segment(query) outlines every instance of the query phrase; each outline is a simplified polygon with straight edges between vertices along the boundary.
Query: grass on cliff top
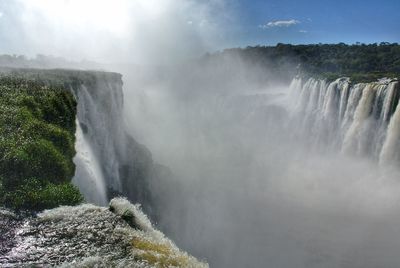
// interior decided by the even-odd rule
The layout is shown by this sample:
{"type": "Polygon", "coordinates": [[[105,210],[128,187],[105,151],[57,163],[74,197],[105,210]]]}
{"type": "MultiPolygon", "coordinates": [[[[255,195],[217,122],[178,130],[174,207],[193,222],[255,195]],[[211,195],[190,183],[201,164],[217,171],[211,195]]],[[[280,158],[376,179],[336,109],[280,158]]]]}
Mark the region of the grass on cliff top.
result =
{"type": "Polygon", "coordinates": [[[40,210],[55,207],[59,205],[72,205],[81,202],[82,198],[78,190],[69,183],[74,174],[75,167],[72,161],[74,155],[76,103],[72,94],[62,89],[45,85],[28,79],[2,75],[0,79],[0,107],[1,111],[0,118],[0,205],[17,209],[23,209],[40,210]]]}
{"type": "Polygon", "coordinates": [[[132,242],[134,248],[141,251],[135,256],[138,261],[146,263],[158,268],[181,267],[187,267],[189,263],[188,257],[183,254],[178,254],[172,250],[170,246],[162,244],[158,244],[150,241],[139,238],[134,238],[132,242]]]}
{"type": "Polygon", "coordinates": [[[1,67],[0,65],[0,74],[2,74],[11,77],[18,77],[21,79],[28,80],[42,86],[50,86],[60,88],[66,88],[76,90],[82,85],[84,85],[91,88],[95,88],[96,83],[100,80],[112,81],[116,83],[122,83],[122,75],[118,73],[99,71],[88,71],[64,69],[44,69],[22,68],[15,68],[1,67]]]}

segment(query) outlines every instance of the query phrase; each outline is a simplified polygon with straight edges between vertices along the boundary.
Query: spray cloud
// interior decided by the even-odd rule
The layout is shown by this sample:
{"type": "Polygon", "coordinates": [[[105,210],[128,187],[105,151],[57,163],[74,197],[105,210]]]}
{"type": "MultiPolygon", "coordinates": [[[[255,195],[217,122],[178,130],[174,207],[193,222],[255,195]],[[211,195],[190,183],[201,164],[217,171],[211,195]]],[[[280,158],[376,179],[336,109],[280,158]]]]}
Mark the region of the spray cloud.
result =
{"type": "MultiPolygon", "coordinates": [[[[134,137],[150,148],[156,161],[170,167],[173,175],[161,181],[152,181],[152,187],[164,209],[159,226],[181,246],[199,256],[207,259],[213,267],[399,267],[398,251],[400,238],[396,230],[400,221],[398,204],[400,197],[399,173],[396,167],[380,166],[364,152],[353,155],[345,153],[353,150],[360,134],[369,126],[375,125],[364,108],[373,102],[371,84],[363,91],[360,86],[351,89],[344,87],[345,81],[337,81],[334,86],[314,79],[309,81],[303,91],[289,92],[289,81],[282,81],[232,55],[218,61],[178,63],[224,45],[223,24],[235,22],[225,1],[143,0],[132,1],[21,0],[17,1],[0,1],[0,30],[3,40],[0,52],[33,55],[37,53],[49,54],[74,59],[88,59],[110,64],[124,74],[125,90],[125,119],[134,137]],[[349,98],[334,99],[335,90],[340,83],[349,98]],[[351,130],[334,136],[334,124],[339,124],[351,130]],[[342,138],[346,141],[342,153],[338,144],[331,141],[342,138]],[[341,107],[335,110],[334,101],[338,99],[341,107]],[[309,126],[321,119],[319,128],[309,126]],[[336,114],[340,114],[340,121],[331,120],[336,114]],[[318,130],[313,133],[297,131],[318,130]],[[353,123],[355,118],[363,121],[353,123]]],[[[387,127],[392,130],[381,154],[386,159],[394,154],[390,148],[398,139],[399,108],[395,118],[387,127]]],[[[305,83],[294,79],[291,88],[303,87],[305,83]]]]}

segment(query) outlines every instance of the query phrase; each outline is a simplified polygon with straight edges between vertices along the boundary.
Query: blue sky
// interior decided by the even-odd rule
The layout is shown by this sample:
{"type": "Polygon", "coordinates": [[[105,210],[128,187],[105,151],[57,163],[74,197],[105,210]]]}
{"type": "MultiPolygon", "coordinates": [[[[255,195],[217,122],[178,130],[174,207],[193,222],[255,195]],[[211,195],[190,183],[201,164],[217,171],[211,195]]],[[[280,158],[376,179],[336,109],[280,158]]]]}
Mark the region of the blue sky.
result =
{"type": "Polygon", "coordinates": [[[400,42],[400,0],[261,0],[0,0],[0,54],[21,54],[32,56],[39,54],[51,55],[74,59],[86,59],[100,61],[136,62],[141,63],[180,61],[225,48],[253,45],[274,45],[278,43],[306,44],[315,43],[351,43],[400,42]]]}
{"type": "Polygon", "coordinates": [[[369,0],[257,0],[241,0],[231,4],[237,15],[238,23],[228,30],[231,42],[241,46],[259,44],[275,44],[279,42],[288,43],[336,43],[340,42],[351,43],[359,42],[370,43],[385,41],[390,42],[400,42],[400,0],[383,0],[379,1],[369,0]],[[295,20],[294,24],[266,27],[261,28],[256,26],[278,21],[290,21],[295,20]]]}

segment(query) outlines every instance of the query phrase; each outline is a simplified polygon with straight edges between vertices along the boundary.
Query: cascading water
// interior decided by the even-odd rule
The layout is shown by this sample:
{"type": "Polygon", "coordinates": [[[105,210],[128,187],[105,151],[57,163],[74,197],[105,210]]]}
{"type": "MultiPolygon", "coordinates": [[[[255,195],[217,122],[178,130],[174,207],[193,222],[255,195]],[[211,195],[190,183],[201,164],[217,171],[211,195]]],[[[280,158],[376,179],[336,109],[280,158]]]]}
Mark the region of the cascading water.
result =
{"type": "Polygon", "coordinates": [[[392,118],[388,127],[388,131],[387,137],[381,151],[379,159],[381,164],[394,163],[398,162],[400,159],[399,160],[400,132],[400,105],[397,105],[397,107],[395,113],[392,118]]]}
{"type": "MultiPolygon", "coordinates": [[[[141,83],[134,87],[144,91],[129,98],[137,101],[130,113],[134,117],[131,122],[136,128],[157,159],[166,164],[174,171],[174,179],[160,182],[155,188],[155,195],[162,207],[159,226],[185,248],[196,255],[206,257],[212,267],[400,267],[397,253],[399,237],[393,232],[400,221],[398,205],[400,188],[398,168],[388,168],[382,154],[393,161],[400,152],[388,141],[399,142],[395,129],[399,129],[400,111],[395,113],[400,93],[398,82],[394,80],[354,84],[347,77],[333,81],[299,78],[292,80],[290,93],[286,84],[277,84],[270,87],[252,83],[236,87],[219,81],[210,91],[202,82],[208,80],[208,75],[199,79],[183,79],[183,85],[167,81],[165,86],[141,83]],[[382,168],[377,165],[380,157],[382,164],[382,168]],[[177,186],[169,183],[178,181],[177,186]]],[[[184,77],[179,72],[179,82],[184,77]]]]}
{"type": "Polygon", "coordinates": [[[89,79],[85,78],[77,84],[70,87],[78,101],[77,114],[77,131],[76,135],[77,141],[76,148],[77,154],[75,158],[76,170],[74,181],[84,195],[87,201],[100,205],[106,204],[112,196],[121,195],[128,197],[131,201],[143,204],[144,210],[150,214],[151,200],[148,185],[149,177],[157,175],[150,153],[145,147],[137,143],[126,131],[122,115],[123,105],[122,80],[120,74],[97,72],[89,79]]]}
{"type": "MultiPolygon", "coordinates": [[[[63,100],[46,103],[54,109],[48,109],[49,117],[55,118],[64,116],[75,120],[76,129],[75,156],[73,160],[76,168],[73,180],[88,202],[104,206],[111,200],[109,207],[102,207],[91,204],[83,204],[79,206],[65,206],[47,210],[41,214],[16,213],[0,208],[0,267],[56,266],[65,267],[157,267],[159,263],[175,267],[208,267],[208,265],[199,261],[178,249],[175,244],[154,228],[147,216],[142,212],[141,207],[155,219],[157,206],[153,202],[149,186],[151,179],[157,179],[160,171],[164,177],[168,176],[167,169],[153,163],[150,152],[142,145],[136,142],[126,131],[122,115],[123,103],[121,74],[85,71],[52,70],[48,71],[22,70],[21,73],[39,80],[46,85],[61,87],[72,92],[77,102],[77,108],[69,93],[61,96],[68,96],[68,105],[63,100]],[[116,195],[122,195],[127,198],[111,198],[116,195]],[[132,205],[128,200],[142,205],[132,205]]],[[[39,202],[47,200],[47,195],[42,195],[39,202]]],[[[51,168],[48,161],[43,168],[51,168]]],[[[50,195],[52,199],[55,192],[51,190],[50,195]]]]}
{"type": "Polygon", "coordinates": [[[363,90],[362,96],[354,114],[354,117],[352,123],[346,133],[344,137],[342,149],[344,152],[349,153],[354,152],[358,154],[361,154],[364,147],[363,141],[366,133],[362,133],[368,130],[366,126],[365,127],[365,122],[368,118],[370,114],[374,96],[374,90],[371,85],[367,85],[363,90]]]}
{"type": "MultiPolygon", "coordinates": [[[[79,123],[79,127],[82,129],[83,137],[86,142],[86,146],[92,151],[94,156],[97,160],[101,169],[99,172],[105,180],[101,183],[117,191],[121,190],[120,176],[118,170],[118,161],[117,152],[119,144],[116,141],[123,143],[122,123],[119,114],[122,104],[122,96],[116,95],[122,91],[114,89],[105,83],[97,82],[96,86],[92,87],[88,87],[82,84],[75,92],[78,100],[78,108],[77,115],[79,123]]],[[[86,177],[79,177],[74,180],[79,181],[86,180],[86,177]]],[[[77,173],[78,177],[80,172],[78,162],[77,173]]],[[[80,153],[81,149],[77,145],[77,152],[80,153]]]]}
{"type": "Polygon", "coordinates": [[[290,98],[295,105],[292,115],[293,120],[300,122],[299,130],[295,135],[302,135],[311,143],[320,145],[325,143],[325,147],[338,149],[344,153],[370,157],[379,160],[380,164],[390,162],[399,158],[399,150],[397,150],[397,144],[400,137],[400,112],[398,106],[400,92],[398,80],[383,79],[377,82],[352,85],[348,78],[341,78],[330,83],[312,78],[303,83],[300,78],[295,78],[290,85],[291,91],[290,98]]]}
{"type": "Polygon", "coordinates": [[[78,186],[82,193],[85,197],[86,201],[97,204],[102,205],[106,205],[108,200],[107,195],[104,177],[99,163],[95,154],[94,154],[90,144],[87,140],[82,130],[82,128],[78,120],[76,120],[77,129],[76,132],[76,142],[75,146],[77,153],[74,160],[76,167],[75,175],[73,179],[73,183],[78,186]]]}

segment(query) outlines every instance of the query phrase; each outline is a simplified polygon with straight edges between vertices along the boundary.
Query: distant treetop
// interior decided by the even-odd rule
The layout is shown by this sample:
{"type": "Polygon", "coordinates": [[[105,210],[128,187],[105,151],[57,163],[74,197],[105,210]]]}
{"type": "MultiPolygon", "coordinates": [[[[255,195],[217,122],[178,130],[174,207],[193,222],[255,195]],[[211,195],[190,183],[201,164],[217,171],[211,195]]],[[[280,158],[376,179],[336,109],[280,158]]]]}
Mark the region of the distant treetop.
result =
{"type": "Polygon", "coordinates": [[[380,42],[382,43],[366,44],[357,43],[353,45],[348,45],[343,43],[335,44],[322,44],[298,45],[284,44],[280,43],[275,46],[257,46],[253,47],[228,49],[211,55],[206,55],[205,58],[214,57],[218,57],[226,55],[235,55],[250,63],[267,68],[273,68],[277,71],[286,71],[291,75],[297,73],[327,77],[331,79],[341,76],[347,76],[358,82],[373,80],[384,76],[391,77],[400,77],[400,45],[397,43],[380,42]]]}

